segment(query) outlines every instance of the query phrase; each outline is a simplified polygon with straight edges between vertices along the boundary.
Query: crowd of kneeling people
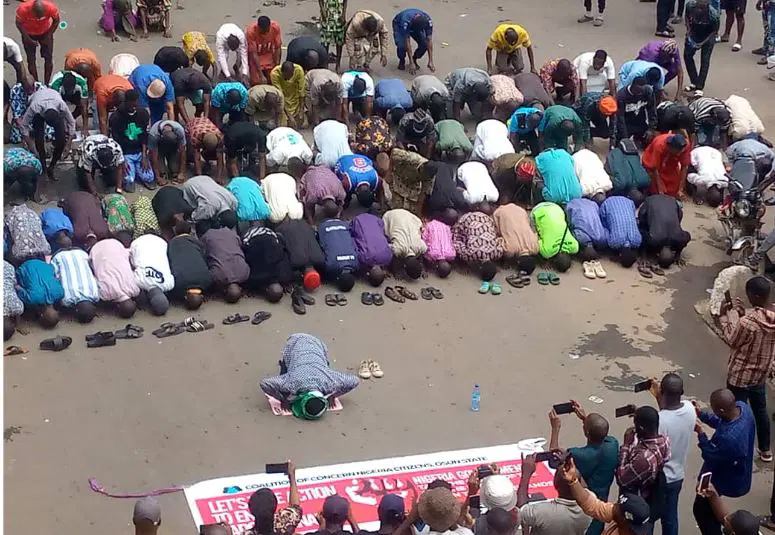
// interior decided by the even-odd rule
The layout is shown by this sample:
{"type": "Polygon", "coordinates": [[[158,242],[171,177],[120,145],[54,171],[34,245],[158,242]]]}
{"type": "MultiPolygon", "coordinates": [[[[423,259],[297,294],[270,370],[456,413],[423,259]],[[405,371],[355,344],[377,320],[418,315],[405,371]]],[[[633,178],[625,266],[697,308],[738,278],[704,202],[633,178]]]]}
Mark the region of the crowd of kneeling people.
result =
{"type": "MultiPolygon", "coordinates": [[[[615,97],[605,92],[616,88],[606,52],[599,51],[552,63],[552,72],[490,75],[479,68],[453,70],[444,84],[433,75],[416,76],[409,91],[397,78],[375,82],[367,72],[312,69],[301,105],[314,131],[312,147],[297,130],[279,123],[304,124],[303,112],[293,117],[282,106],[288,96],[274,86],[255,86],[249,93],[240,82],[222,81],[213,88],[209,115],[199,104],[193,118],[184,113],[185,98],[149,109],[149,99],[164,100],[171,77],[155,65],[139,65],[130,70],[129,81],[113,73],[96,79],[95,84],[113,75],[117,85],[100,99],[100,133],[86,136],[75,159],[79,188],[39,214],[23,203],[5,213],[5,337],[12,335],[17,319],[25,310],[47,328],[58,324],[58,308],[72,310],[81,323],[93,320],[100,300],[113,305],[123,319],[133,316],[139,297],[156,316],[166,314],[171,296],[195,311],[209,293],[237,303],[244,290],[259,292],[275,303],[289,291],[295,312],[304,313],[309,291],[328,281],[347,293],[360,275],[376,288],[390,272],[398,278],[419,279],[427,270],[448,277],[456,260],[482,278],[480,293],[500,294],[498,268],[514,269],[505,281],[518,288],[527,285],[538,261],[546,261],[554,270],[539,272],[538,283],[556,284],[578,254],[590,279],[607,276],[598,258],[605,253],[648,278],[678,261],[691,236],[682,227],[682,200],[691,189],[696,198],[717,206],[730,177],[751,183],[750,164],[768,173],[774,154],[762,136],[763,126],[746,99],[734,95],[725,101],[702,96],[685,105],[663,101],[664,69],[641,59],[623,64],[615,97]],[[472,143],[459,119],[466,105],[478,123],[472,143]],[[133,191],[136,182],[156,191],[152,199],[142,194],[130,204],[122,193],[133,191]],[[594,136],[610,140],[605,163],[591,150],[594,136]],[[581,69],[604,79],[599,91],[590,91],[593,77],[560,79],[581,69]],[[116,192],[100,195],[95,180],[98,173],[116,192]],[[349,221],[342,217],[354,197],[361,208],[349,221]],[[193,162],[194,176],[185,180],[187,162],[193,162]],[[357,120],[351,129],[351,108],[357,120]]],[[[13,147],[3,153],[6,184],[19,183],[26,198],[40,199],[39,176],[49,174],[74,133],[75,121],[59,90],[44,87],[27,77],[15,87],[30,93],[26,111],[17,124],[29,148],[13,147]],[[46,165],[44,141],[52,129],[55,142],[53,161],[46,165]]],[[[387,286],[385,296],[399,302],[417,297],[408,287],[387,286]]],[[[187,66],[173,71],[195,79],[199,72],[187,66]]]]}
{"type": "MultiPolygon", "coordinates": [[[[248,535],[292,535],[298,531],[304,515],[315,514],[319,525],[315,535],[358,533],[386,535],[515,535],[519,528],[532,535],[650,535],[658,521],[665,535],[676,535],[679,531],[679,497],[683,486],[695,494],[693,515],[701,534],[758,535],[760,525],[775,526],[769,516],[762,520],[747,510],[730,510],[722,497],[743,497],[751,490],[756,422],[750,407],[725,388],[712,392],[709,406],[703,409],[698,402],[683,399],[683,382],[680,376],[670,372],[661,379],[651,378],[646,385],[658,407],[630,405],[620,408],[633,419],[621,442],[609,433],[609,421],[600,413],[587,413],[578,402],[569,401],[570,412],[558,409],[548,413],[551,430],[548,459],[523,454],[519,475],[514,480],[496,464],[482,465],[470,472],[466,490],[453,488],[453,481],[438,478],[422,488],[413,485],[407,492],[383,494],[374,513],[380,524],[368,532],[361,528],[348,498],[336,494],[325,499],[320,510],[313,510],[300,499],[294,462],[288,462],[287,475],[290,483],[289,492],[260,488],[245,500],[254,524],[239,523],[248,535]],[[587,443],[574,447],[563,447],[559,441],[564,418],[579,419],[587,443]],[[555,469],[551,489],[530,487],[541,461],[555,469]],[[696,483],[686,469],[687,456],[694,442],[704,458],[696,483]],[[547,500],[552,490],[558,497],[547,500]],[[278,496],[284,505],[278,508],[278,496]],[[709,437],[706,427],[714,431],[709,437]]],[[[161,508],[156,498],[144,498],[136,503],[133,518],[137,535],[157,535],[161,524],[161,508]]],[[[231,528],[226,522],[199,526],[201,535],[231,535],[231,528]]],[[[363,513],[364,505],[358,502],[358,512],[363,513]]]]}

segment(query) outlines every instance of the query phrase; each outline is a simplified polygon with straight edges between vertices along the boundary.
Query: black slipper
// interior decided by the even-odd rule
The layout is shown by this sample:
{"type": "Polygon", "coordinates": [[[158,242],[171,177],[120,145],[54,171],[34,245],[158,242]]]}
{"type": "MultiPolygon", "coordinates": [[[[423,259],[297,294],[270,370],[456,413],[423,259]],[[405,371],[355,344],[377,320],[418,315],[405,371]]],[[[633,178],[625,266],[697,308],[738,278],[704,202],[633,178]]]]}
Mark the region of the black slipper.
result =
{"type": "Polygon", "coordinates": [[[87,348],[99,348],[109,346],[116,346],[116,335],[112,332],[103,332],[95,334],[97,335],[87,340],[87,348]]]}
{"type": "Polygon", "coordinates": [[[158,338],[165,338],[171,336],[178,335],[184,332],[185,328],[181,325],[167,322],[161,325],[159,329],[153,331],[152,334],[158,338]]]}
{"type": "Polygon", "coordinates": [[[72,338],[68,336],[56,336],[56,337],[43,340],[40,344],[38,348],[42,350],[55,351],[61,351],[69,347],[72,342],[72,338]]]}
{"type": "Polygon", "coordinates": [[[25,347],[13,345],[8,347],[4,351],[4,356],[12,356],[24,354],[29,352],[25,347]]]}
{"type": "Polygon", "coordinates": [[[336,301],[337,305],[341,306],[345,306],[348,304],[348,300],[346,296],[342,294],[337,293],[335,296],[336,301]]]}
{"type": "Polygon", "coordinates": [[[308,306],[311,306],[315,304],[315,298],[310,295],[307,293],[299,289],[298,293],[299,297],[304,304],[308,306]]]}
{"type": "Polygon", "coordinates": [[[231,325],[244,322],[250,321],[251,317],[246,315],[242,315],[238,313],[237,314],[231,315],[224,319],[222,323],[225,325],[231,325]]]}
{"type": "Polygon", "coordinates": [[[196,321],[192,323],[186,327],[187,332],[202,332],[206,330],[214,329],[214,325],[206,320],[199,320],[201,321],[196,321]]]}
{"type": "Polygon", "coordinates": [[[438,289],[434,287],[430,287],[431,294],[434,299],[440,300],[444,299],[444,296],[442,292],[438,289]]]}
{"type": "Polygon", "coordinates": [[[407,288],[403,286],[395,286],[395,290],[401,295],[405,298],[414,301],[418,300],[418,296],[413,292],[407,288]]]}
{"type": "Polygon", "coordinates": [[[373,303],[376,306],[383,306],[385,301],[384,300],[383,296],[379,293],[372,293],[371,295],[373,303]]]}
{"type": "Polygon", "coordinates": [[[653,278],[653,275],[651,271],[648,266],[644,264],[639,264],[641,265],[638,265],[637,269],[641,276],[645,278],[649,279],[653,278]]]}
{"type": "Polygon", "coordinates": [[[326,294],[325,297],[325,304],[329,306],[337,306],[337,299],[335,295],[336,294],[326,294]]]}
{"type": "Polygon", "coordinates": [[[433,298],[432,289],[429,287],[425,287],[420,290],[420,294],[423,299],[426,300],[433,300],[433,298]]]}
{"type": "Polygon", "coordinates": [[[361,303],[365,305],[370,305],[374,304],[373,298],[373,294],[369,292],[362,292],[361,297],[361,303]]]}
{"type": "Polygon", "coordinates": [[[117,330],[114,334],[117,339],[137,339],[142,337],[144,333],[144,329],[142,327],[130,324],[127,324],[123,329],[117,330]]]}
{"type": "Polygon", "coordinates": [[[87,342],[98,339],[104,338],[114,334],[112,331],[98,331],[98,332],[90,334],[85,335],[85,341],[87,342]]]}
{"type": "Polygon", "coordinates": [[[307,311],[306,309],[306,305],[299,291],[295,291],[292,293],[291,300],[292,310],[299,315],[305,315],[307,311]]]}
{"type": "Polygon", "coordinates": [[[272,314],[266,311],[259,311],[254,314],[251,323],[254,325],[258,325],[271,318],[272,314]]]}

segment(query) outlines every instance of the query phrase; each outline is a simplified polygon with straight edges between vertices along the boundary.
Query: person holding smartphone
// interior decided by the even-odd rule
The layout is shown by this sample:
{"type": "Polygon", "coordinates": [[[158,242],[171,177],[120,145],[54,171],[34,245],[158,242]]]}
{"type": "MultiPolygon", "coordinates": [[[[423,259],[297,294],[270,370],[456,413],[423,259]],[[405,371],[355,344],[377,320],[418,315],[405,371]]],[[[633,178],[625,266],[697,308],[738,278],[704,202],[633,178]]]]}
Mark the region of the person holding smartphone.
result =
{"type": "MultiPolygon", "coordinates": [[[[576,401],[572,401],[573,412],[582,423],[583,432],[588,441],[585,446],[568,448],[568,452],[574,459],[578,470],[589,488],[600,500],[607,501],[614,478],[618,461],[619,443],[617,439],[609,434],[609,423],[602,415],[595,413],[586,414],[584,410],[576,401]]],[[[560,449],[559,436],[561,421],[554,408],[549,414],[549,418],[551,426],[550,450],[560,449]]],[[[604,524],[598,520],[593,520],[586,531],[586,535],[599,535],[603,532],[604,524]]]]}
{"type": "Polygon", "coordinates": [[[714,515],[716,519],[724,528],[724,532],[728,535],[758,535],[760,522],[758,518],[750,512],[746,510],[740,510],[730,513],[714,486],[710,483],[704,489],[701,482],[697,489],[697,495],[702,497],[709,501],[714,515]]]}
{"type": "MultiPolygon", "coordinates": [[[[529,482],[536,469],[536,454],[531,454],[522,458],[522,475],[517,493],[517,504],[519,508],[519,517],[523,533],[531,535],[583,535],[589,527],[591,518],[580,508],[567,483],[561,476],[560,470],[555,471],[553,483],[558,497],[551,500],[529,503],[529,482]]],[[[566,454],[559,449],[551,452],[557,457],[565,458],[566,454]]]]}
{"type": "Polygon", "coordinates": [[[775,312],[770,304],[771,284],[765,277],[757,276],[746,281],[746,295],[753,308],[746,311],[741,300],[725,301],[721,306],[718,324],[722,332],[722,337],[731,349],[727,373],[727,387],[739,402],[749,403],[755,417],[758,440],[759,457],[764,462],[773,462],[773,456],[770,446],[770,425],[766,403],[766,381],[775,357],[775,312]]]}
{"type": "Polygon", "coordinates": [[[674,373],[667,373],[659,383],[655,377],[650,380],[650,391],[656,400],[660,409],[659,414],[659,433],[670,440],[671,454],[663,469],[666,481],[664,510],[661,519],[663,535],[678,535],[678,501],[685,474],[685,465],[696,420],[696,416],[693,406],[689,400],[680,400],[684,392],[683,381],[680,376],[674,373]]]}
{"type": "Polygon", "coordinates": [[[290,459],[287,463],[287,473],[290,484],[288,498],[288,505],[281,509],[277,509],[278,502],[276,496],[270,488],[260,488],[252,494],[248,503],[248,508],[255,520],[255,525],[244,534],[247,535],[292,535],[301,521],[303,512],[300,503],[295,471],[295,464],[290,459]]]}

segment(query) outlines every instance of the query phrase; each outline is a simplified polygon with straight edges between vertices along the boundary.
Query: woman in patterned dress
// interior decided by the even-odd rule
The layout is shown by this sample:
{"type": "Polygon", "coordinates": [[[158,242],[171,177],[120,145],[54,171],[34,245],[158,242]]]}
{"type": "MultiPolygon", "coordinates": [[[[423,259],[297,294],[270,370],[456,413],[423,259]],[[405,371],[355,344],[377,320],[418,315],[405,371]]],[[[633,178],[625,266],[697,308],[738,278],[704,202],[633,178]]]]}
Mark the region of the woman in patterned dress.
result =
{"type": "Polygon", "coordinates": [[[321,34],[320,41],[328,50],[330,58],[330,46],[335,44],[336,50],[336,71],[341,72],[341,61],[342,51],[345,39],[347,0],[319,0],[321,16],[321,34]]]}

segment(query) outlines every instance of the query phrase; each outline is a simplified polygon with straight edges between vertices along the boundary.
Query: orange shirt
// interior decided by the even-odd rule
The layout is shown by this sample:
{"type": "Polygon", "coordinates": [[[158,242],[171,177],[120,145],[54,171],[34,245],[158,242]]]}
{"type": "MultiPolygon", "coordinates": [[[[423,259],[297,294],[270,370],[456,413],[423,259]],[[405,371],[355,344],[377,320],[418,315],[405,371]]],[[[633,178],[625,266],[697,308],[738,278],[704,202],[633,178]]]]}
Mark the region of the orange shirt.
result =
{"type": "Polygon", "coordinates": [[[24,31],[31,36],[40,36],[49,31],[55,19],[59,18],[60,14],[59,9],[56,4],[48,0],[42,0],[43,12],[43,17],[38,17],[34,14],[33,9],[34,4],[33,0],[27,0],[18,6],[16,12],[16,21],[24,31]]]}
{"type": "MultiPolygon", "coordinates": [[[[642,164],[646,170],[656,170],[663,184],[664,189],[661,193],[677,198],[680,193],[681,174],[691,163],[691,143],[687,143],[683,150],[678,154],[671,154],[667,143],[672,133],[664,133],[656,136],[646,148],[642,156],[642,164]]],[[[655,194],[659,193],[658,185],[652,181],[650,191],[655,194]]]]}
{"type": "Polygon", "coordinates": [[[101,75],[101,65],[94,52],[86,48],[76,48],[67,52],[65,56],[64,69],[67,70],[75,70],[75,66],[81,63],[85,63],[91,65],[91,76],[87,78],[88,87],[92,92],[94,89],[94,83],[101,75]]]}
{"type": "Polygon", "coordinates": [[[107,108],[111,100],[113,92],[119,89],[126,91],[133,89],[133,87],[127,79],[114,74],[108,74],[97,79],[94,84],[93,90],[95,94],[98,108],[107,108]]]}
{"type": "MultiPolygon", "coordinates": [[[[270,28],[266,33],[260,33],[257,22],[252,22],[246,29],[246,37],[249,57],[249,61],[251,70],[258,68],[262,70],[270,70],[278,64],[274,60],[274,52],[282,48],[282,36],[280,26],[276,21],[271,21],[270,28]],[[251,54],[258,54],[259,58],[259,66],[254,66],[250,58],[251,54]]],[[[253,77],[253,73],[251,73],[251,80],[253,77]]]]}

